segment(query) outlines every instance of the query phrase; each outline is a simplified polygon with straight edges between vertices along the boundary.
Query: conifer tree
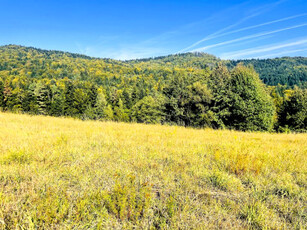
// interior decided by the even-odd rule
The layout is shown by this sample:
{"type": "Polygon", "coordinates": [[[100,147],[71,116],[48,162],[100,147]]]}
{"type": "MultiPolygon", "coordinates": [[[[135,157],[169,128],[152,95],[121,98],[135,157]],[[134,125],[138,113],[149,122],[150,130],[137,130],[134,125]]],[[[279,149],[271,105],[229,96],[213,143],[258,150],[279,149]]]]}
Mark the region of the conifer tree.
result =
{"type": "Polygon", "coordinates": [[[44,83],[41,81],[40,81],[36,84],[35,93],[36,99],[38,106],[38,113],[40,114],[47,115],[49,110],[50,102],[50,91],[48,86],[44,83]]]}
{"type": "Polygon", "coordinates": [[[3,109],[4,105],[4,85],[2,80],[0,78],[0,109],[3,109]]]}

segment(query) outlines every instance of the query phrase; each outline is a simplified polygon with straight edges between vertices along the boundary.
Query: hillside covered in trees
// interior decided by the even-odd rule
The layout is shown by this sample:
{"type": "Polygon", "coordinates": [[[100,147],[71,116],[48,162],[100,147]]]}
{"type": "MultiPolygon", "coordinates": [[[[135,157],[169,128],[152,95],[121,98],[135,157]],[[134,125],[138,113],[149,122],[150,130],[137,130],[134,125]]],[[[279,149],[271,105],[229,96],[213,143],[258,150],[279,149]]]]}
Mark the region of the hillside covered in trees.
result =
{"type": "Polygon", "coordinates": [[[284,58],[261,60],[253,60],[233,61],[221,60],[211,55],[203,53],[188,53],[155,58],[125,61],[92,58],[87,56],[57,51],[49,51],[26,47],[10,45],[0,47],[0,108],[5,111],[24,112],[32,114],[42,114],[56,116],[70,116],[85,119],[94,119],[151,123],[173,124],[196,127],[227,128],[241,130],[273,130],[282,131],[289,130],[304,131],[307,127],[307,100],[306,91],[307,73],[307,58],[284,58]]]}
{"type": "Polygon", "coordinates": [[[296,57],[292,58],[288,57],[281,57],[283,58],[266,59],[258,60],[260,59],[243,60],[233,61],[229,61],[227,64],[228,67],[232,67],[236,66],[240,62],[246,65],[252,65],[259,74],[261,79],[265,84],[274,86],[279,84],[288,86],[292,87],[296,85],[303,88],[307,88],[307,57],[296,57]]]}

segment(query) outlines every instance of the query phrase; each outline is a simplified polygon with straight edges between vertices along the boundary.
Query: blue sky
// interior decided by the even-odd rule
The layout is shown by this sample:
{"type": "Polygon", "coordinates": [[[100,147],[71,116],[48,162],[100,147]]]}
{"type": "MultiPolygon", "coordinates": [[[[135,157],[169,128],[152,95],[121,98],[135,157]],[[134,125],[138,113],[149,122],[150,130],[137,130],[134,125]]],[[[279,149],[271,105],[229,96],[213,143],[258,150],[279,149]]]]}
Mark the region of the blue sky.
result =
{"type": "Polygon", "coordinates": [[[180,52],[199,51],[210,53],[225,59],[260,58],[266,58],[284,56],[307,56],[307,0],[263,0],[237,1],[223,0],[219,1],[173,0],[114,0],[110,1],[96,0],[0,0],[0,45],[15,44],[46,49],[53,49],[85,54],[90,56],[114,58],[123,60],[128,59],[161,56],[180,52]]]}

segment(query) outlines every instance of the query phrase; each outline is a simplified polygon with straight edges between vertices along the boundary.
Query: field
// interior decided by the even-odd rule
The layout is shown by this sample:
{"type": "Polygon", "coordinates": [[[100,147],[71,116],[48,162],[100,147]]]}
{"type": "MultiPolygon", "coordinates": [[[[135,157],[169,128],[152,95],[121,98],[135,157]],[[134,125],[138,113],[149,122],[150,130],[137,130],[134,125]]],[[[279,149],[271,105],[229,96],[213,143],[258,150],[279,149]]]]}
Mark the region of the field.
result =
{"type": "Polygon", "coordinates": [[[59,118],[0,113],[0,229],[121,229],[139,228],[144,229],[265,229],[305,229],[307,225],[307,134],[288,134],[248,133],[223,130],[199,129],[165,126],[76,120],[68,118],[59,118]]]}

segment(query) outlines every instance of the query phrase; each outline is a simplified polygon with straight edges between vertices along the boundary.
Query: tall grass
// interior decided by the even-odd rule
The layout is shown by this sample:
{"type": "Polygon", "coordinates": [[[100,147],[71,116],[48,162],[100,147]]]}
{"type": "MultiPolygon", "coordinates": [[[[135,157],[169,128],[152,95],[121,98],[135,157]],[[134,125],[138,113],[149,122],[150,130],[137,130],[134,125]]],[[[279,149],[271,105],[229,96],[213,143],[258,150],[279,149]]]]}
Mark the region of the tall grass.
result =
{"type": "Polygon", "coordinates": [[[307,227],[307,214],[306,210],[307,198],[307,134],[286,134],[248,133],[207,129],[203,130],[175,127],[107,122],[83,121],[65,118],[58,118],[0,113],[0,229],[103,229],[107,228],[120,229],[124,228],[161,229],[303,229],[307,227]]]}

